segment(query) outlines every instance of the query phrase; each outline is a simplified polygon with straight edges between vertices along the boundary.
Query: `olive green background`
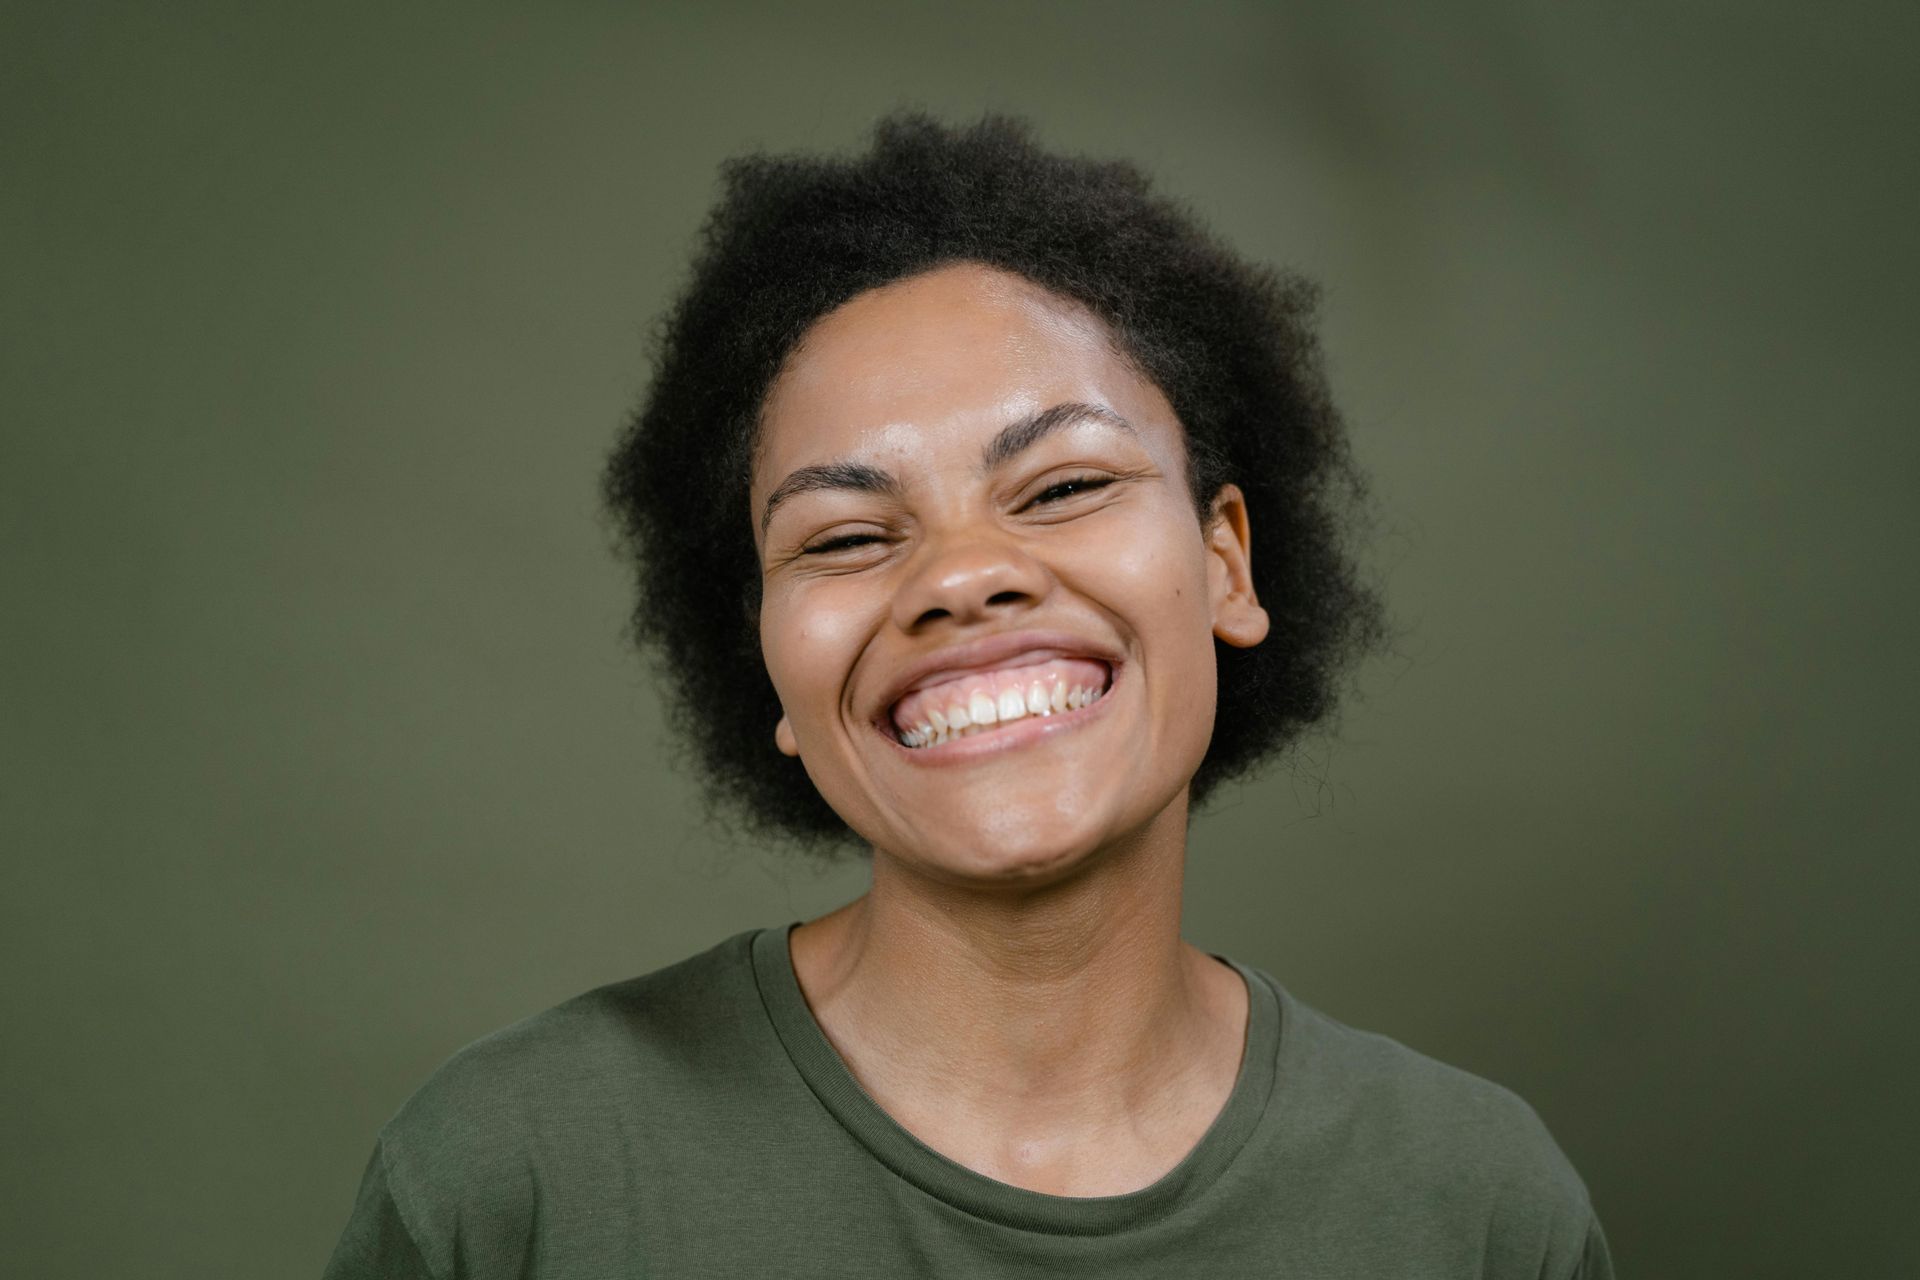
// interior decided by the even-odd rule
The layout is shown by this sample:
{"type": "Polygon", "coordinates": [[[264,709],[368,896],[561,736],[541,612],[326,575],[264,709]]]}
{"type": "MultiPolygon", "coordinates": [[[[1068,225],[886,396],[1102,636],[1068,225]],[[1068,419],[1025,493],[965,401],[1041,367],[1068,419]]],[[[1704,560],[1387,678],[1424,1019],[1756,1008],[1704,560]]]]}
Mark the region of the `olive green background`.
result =
{"type": "Polygon", "coordinates": [[[1028,113],[1050,145],[1137,159],[1244,251],[1323,280],[1328,357],[1380,515],[1370,554],[1400,628],[1394,652],[1368,665],[1342,724],[1200,823],[1191,862],[1190,937],[1270,970],[1324,1010],[1512,1086],[1538,1107],[1589,1183],[1625,1276],[1912,1275],[1916,1105],[1914,546],[1919,545],[1914,9],[1784,5],[1025,5],[7,5],[0,33],[0,369],[3,373],[0,886],[0,1272],[29,1278],[314,1276],[343,1221],[375,1130],[434,1065],[467,1040],[590,986],[666,964],[741,929],[814,913],[858,891],[858,867],[824,873],[712,832],[621,632],[628,595],[594,499],[599,460],[643,382],[646,328],[679,281],[720,160],[749,147],[848,147],[890,105],[1028,113]]]}

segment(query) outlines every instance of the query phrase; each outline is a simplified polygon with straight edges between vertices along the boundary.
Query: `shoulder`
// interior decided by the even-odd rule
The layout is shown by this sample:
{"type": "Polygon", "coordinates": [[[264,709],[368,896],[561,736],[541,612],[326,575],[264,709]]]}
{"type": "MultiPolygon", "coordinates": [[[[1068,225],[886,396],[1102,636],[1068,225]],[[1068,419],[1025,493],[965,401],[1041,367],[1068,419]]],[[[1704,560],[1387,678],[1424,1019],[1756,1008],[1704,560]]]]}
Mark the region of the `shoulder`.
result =
{"type": "Polygon", "coordinates": [[[635,1142],[646,1142],[649,1114],[683,1114],[716,1069],[739,1070],[757,996],[747,951],[752,934],[743,932],[695,956],[640,977],[600,987],[484,1037],[455,1052],[412,1094],[380,1132],[378,1157],[398,1212],[422,1247],[498,1228],[511,1239],[538,1202],[541,1152],[564,1134],[570,1172],[617,1171],[635,1142]]]}
{"type": "Polygon", "coordinates": [[[1529,1259],[1527,1274],[1587,1274],[1580,1259],[1591,1254],[1599,1233],[1586,1186],[1533,1106],[1509,1088],[1429,1057],[1385,1035],[1355,1029],[1281,992],[1284,1020],[1279,1091],[1292,1089],[1290,1122],[1333,1163],[1381,1194],[1483,1235],[1490,1275],[1507,1274],[1499,1255],[1529,1259]]]}
{"type": "Polygon", "coordinates": [[[1301,1069],[1338,1078],[1339,1090],[1353,1111],[1351,1122],[1366,1129],[1378,1141],[1445,1148],[1455,1160],[1493,1171],[1572,1173],[1571,1169],[1535,1109],[1511,1089],[1423,1054],[1388,1036],[1351,1027],[1294,999],[1287,1003],[1303,1054],[1301,1069]]]}
{"type": "Polygon", "coordinates": [[[625,1086],[635,1071],[664,1075],[691,1067],[722,1038],[738,1035],[738,1014],[744,999],[755,1000],[747,955],[748,934],[740,934],[689,958],[646,975],[596,988],[486,1036],[460,1049],[435,1071],[407,1101],[386,1129],[392,1135],[413,1140],[443,1132],[452,1137],[479,1118],[504,1123],[559,1100],[625,1086]]]}

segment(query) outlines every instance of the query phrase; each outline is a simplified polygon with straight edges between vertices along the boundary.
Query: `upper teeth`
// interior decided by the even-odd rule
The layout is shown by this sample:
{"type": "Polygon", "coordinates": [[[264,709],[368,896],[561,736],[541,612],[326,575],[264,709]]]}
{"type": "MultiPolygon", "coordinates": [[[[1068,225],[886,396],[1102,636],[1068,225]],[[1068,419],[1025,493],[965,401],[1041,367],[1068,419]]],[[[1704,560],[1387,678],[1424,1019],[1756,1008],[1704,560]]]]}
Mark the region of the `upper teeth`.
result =
{"type": "Polygon", "coordinates": [[[978,690],[964,700],[953,700],[944,711],[930,707],[925,713],[926,718],[913,727],[899,732],[900,742],[909,747],[935,746],[957,737],[970,736],[996,724],[1017,720],[1031,715],[1048,716],[1085,707],[1103,696],[1104,688],[1086,685],[1069,686],[1064,682],[1034,680],[1025,689],[1007,688],[996,697],[978,690]]]}

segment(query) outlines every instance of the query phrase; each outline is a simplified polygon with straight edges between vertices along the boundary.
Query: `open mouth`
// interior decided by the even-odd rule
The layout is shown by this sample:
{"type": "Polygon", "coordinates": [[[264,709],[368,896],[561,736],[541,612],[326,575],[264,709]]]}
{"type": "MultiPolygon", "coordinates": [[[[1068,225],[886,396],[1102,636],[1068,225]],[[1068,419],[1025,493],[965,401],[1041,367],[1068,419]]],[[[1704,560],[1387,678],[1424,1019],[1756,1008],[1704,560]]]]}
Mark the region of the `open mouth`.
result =
{"type": "Polygon", "coordinates": [[[1103,661],[1079,658],[1054,658],[1038,663],[966,674],[915,690],[893,705],[889,722],[897,741],[909,748],[933,747],[959,738],[991,733],[1027,718],[1068,715],[1100,700],[1112,683],[1112,668],[1103,661]]]}

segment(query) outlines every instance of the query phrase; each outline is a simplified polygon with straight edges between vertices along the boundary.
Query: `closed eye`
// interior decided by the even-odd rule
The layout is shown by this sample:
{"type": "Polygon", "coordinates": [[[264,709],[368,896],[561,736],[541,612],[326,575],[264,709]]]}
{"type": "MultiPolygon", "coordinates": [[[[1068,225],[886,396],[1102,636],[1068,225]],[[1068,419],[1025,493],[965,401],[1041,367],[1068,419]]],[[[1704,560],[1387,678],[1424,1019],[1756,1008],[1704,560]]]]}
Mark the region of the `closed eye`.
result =
{"type": "Polygon", "coordinates": [[[1031,499],[1030,506],[1061,501],[1069,497],[1103,488],[1115,482],[1112,477],[1089,475],[1065,480],[1050,486],[1031,499]]]}
{"type": "MultiPolygon", "coordinates": [[[[1107,487],[1115,482],[1115,476],[1087,475],[1064,480],[1047,487],[1028,501],[1028,507],[1052,504],[1107,487]]],[[[827,555],[887,541],[882,535],[867,533],[853,533],[827,539],[802,547],[800,555],[827,555]]]]}
{"type": "Polygon", "coordinates": [[[870,543],[881,541],[879,535],[867,534],[848,534],[807,546],[802,549],[802,554],[824,554],[854,548],[870,543]]]}

